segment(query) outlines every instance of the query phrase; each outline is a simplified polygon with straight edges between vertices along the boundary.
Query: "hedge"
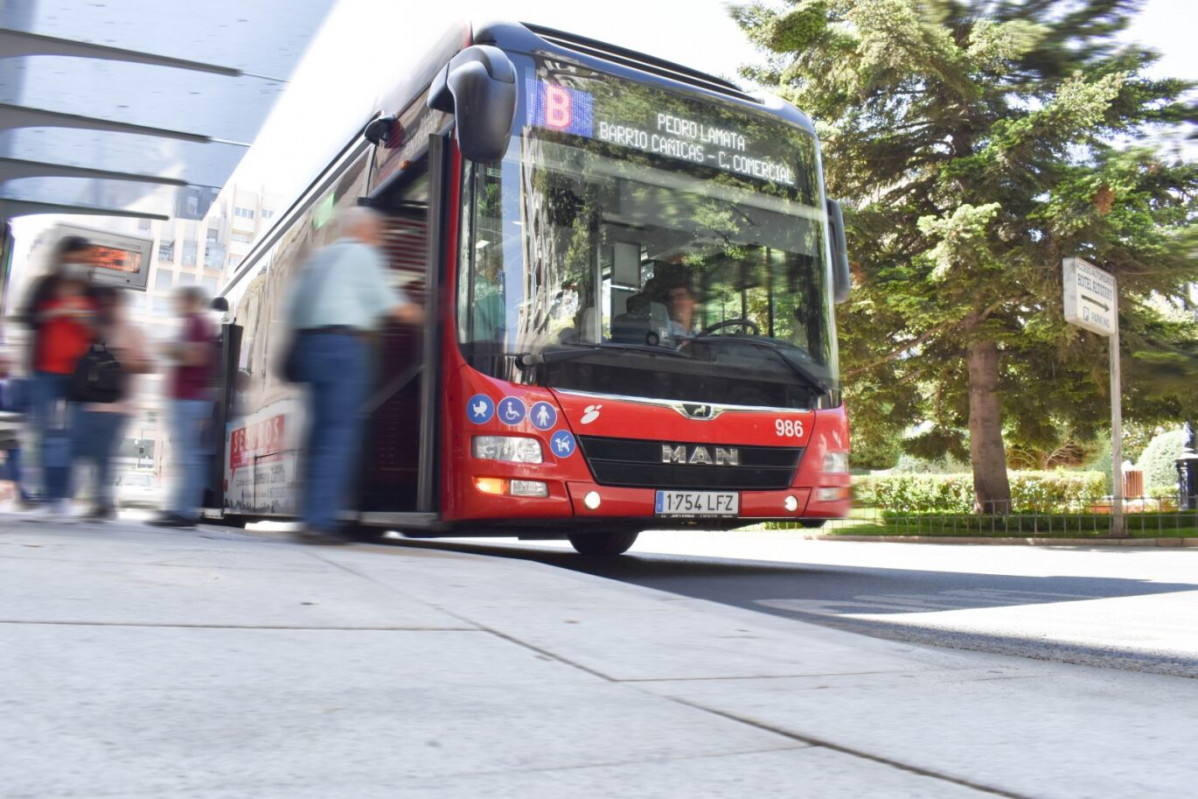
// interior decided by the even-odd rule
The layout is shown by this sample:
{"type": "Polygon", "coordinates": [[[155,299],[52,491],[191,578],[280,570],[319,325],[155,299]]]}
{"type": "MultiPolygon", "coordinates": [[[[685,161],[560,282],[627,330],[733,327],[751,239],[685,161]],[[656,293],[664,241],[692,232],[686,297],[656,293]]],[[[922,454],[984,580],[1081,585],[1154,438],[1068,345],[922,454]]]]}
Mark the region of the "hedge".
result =
{"type": "MultiPolygon", "coordinates": [[[[934,475],[930,474],[891,474],[856,478],[854,484],[857,504],[872,506],[887,512],[968,514],[973,512],[974,500],[973,477],[969,474],[934,475]]],[[[1105,497],[1105,477],[1101,472],[1057,471],[1015,471],[1009,473],[1012,497],[1012,513],[1043,513],[1082,509],[1100,501],[1105,497]]]]}
{"type": "Polygon", "coordinates": [[[1175,496],[1178,488],[1178,479],[1175,462],[1181,455],[1185,442],[1185,433],[1183,428],[1164,432],[1154,437],[1142,453],[1138,466],[1144,471],[1146,486],[1149,491],[1171,491],[1175,496]]]}

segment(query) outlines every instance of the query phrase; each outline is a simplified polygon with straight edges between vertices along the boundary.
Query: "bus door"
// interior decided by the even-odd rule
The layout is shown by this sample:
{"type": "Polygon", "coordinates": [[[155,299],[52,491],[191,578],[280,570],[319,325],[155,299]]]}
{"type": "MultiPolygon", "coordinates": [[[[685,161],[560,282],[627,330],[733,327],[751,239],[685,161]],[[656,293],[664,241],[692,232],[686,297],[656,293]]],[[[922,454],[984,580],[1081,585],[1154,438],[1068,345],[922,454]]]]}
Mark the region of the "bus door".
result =
{"type": "Polygon", "coordinates": [[[417,530],[435,525],[437,518],[438,469],[437,444],[439,369],[438,334],[438,302],[445,213],[442,209],[448,167],[446,138],[430,135],[428,155],[416,160],[399,178],[371,196],[367,204],[387,217],[386,250],[396,284],[412,301],[425,309],[425,324],[419,328],[388,323],[378,343],[375,389],[367,403],[369,422],[363,455],[359,503],[362,523],[404,530],[417,530]]]}
{"type": "MultiPolygon", "coordinates": [[[[423,333],[421,329],[389,321],[382,330],[376,343],[375,380],[366,410],[369,420],[360,484],[362,492],[360,508],[364,511],[415,511],[417,498],[423,354],[423,333]]],[[[378,208],[386,217],[385,249],[393,280],[410,301],[426,308],[426,259],[428,231],[428,205],[409,202],[399,206],[378,208]]]]}
{"type": "Polygon", "coordinates": [[[228,420],[237,416],[240,411],[235,407],[238,396],[239,360],[244,328],[233,324],[222,324],[215,346],[216,362],[213,371],[213,394],[216,398],[210,422],[206,432],[206,448],[209,460],[204,489],[202,507],[219,513],[224,510],[224,464],[227,454],[225,448],[226,437],[225,433],[228,420]]]}

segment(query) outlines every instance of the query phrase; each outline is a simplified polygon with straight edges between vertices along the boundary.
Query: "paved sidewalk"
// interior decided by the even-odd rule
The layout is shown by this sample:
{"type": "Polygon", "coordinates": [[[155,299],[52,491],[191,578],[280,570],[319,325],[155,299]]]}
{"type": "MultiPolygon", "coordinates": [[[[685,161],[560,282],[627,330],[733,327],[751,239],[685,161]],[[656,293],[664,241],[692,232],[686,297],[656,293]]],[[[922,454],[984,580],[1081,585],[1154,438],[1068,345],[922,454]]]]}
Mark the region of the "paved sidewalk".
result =
{"type": "Polygon", "coordinates": [[[275,538],[216,528],[171,533],[129,523],[49,527],[5,519],[0,528],[0,796],[309,799],[394,797],[790,797],[1181,796],[1198,778],[1192,720],[1196,681],[1095,670],[902,645],[641,588],[535,563],[402,546],[303,547],[275,538]]]}

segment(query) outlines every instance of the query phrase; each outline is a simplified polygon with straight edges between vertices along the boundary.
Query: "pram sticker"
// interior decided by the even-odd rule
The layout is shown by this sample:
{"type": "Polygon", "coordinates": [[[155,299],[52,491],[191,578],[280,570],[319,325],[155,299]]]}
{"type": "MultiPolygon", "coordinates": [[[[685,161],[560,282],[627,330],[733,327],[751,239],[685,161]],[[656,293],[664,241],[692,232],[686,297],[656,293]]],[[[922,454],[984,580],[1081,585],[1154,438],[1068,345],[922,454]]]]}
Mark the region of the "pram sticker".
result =
{"type": "Polygon", "coordinates": [[[470,421],[476,424],[482,424],[491,420],[494,414],[495,409],[493,401],[489,396],[478,394],[471,397],[468,403],[467,412],[470,421]]]}

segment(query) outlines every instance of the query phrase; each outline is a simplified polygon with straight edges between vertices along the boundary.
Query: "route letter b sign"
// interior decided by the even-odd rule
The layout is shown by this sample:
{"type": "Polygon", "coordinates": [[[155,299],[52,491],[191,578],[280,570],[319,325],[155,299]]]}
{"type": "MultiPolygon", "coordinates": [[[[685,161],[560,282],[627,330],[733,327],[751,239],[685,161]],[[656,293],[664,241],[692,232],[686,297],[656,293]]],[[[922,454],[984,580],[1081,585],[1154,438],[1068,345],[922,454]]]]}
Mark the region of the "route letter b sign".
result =
{"type": "Polygon", "coordinates": [[[1110,336],[1116,332],[1118,321],[1116,280],[1114,276],[1079,258],[1064,258],[1063,264],[1064,315],[1066,321],[1101,335],[1110,336]]]}

